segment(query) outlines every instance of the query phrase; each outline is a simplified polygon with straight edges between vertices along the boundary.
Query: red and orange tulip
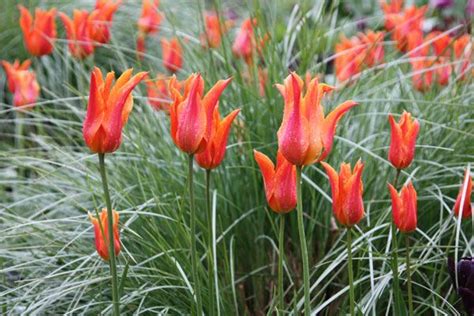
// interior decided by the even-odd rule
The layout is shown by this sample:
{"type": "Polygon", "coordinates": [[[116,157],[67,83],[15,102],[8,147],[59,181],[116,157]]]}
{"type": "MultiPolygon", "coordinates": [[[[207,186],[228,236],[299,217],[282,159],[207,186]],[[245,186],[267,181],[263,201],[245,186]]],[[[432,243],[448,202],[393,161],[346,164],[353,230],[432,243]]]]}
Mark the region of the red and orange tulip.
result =
{"type": "Polygon", "coordinates": [[[91,28],[90,15],[88,11],[84,10],[76,10],[76,8],[73,12],[73,17],[72,19],[63,13],[59,13],[65,27],[68,40],[68,44],[71,55],[78,59],[82,59],[90,55],[94,52],[94,44],[91,35],[91,28]]]}
{"type": "Polygon", "coordinates": [[[232,48],[233,54],[237,57],[242,58],[248,63],[252,62],[252,58],[257,45],[254,32],[254,28],[257,24],[257,20],[249,18],[242,22],[242,24],[238,34],[234,41],[232,48]]]}
{"type": "MultiPolygon", "coordinates": [[[[158,75],[154,80],[150,80],[146,81],[148,98],[149,102],[155,110],[169,112],[170,105],[172,101],[170,96],[169,87],[170,79],[163,75],[158,75]]],[[[175,85],[174,89],[181,90],[182,83],[174,79],[173,84],[175,85]]]]}
{"type": "Polygon", "coordinates": [[[138,21],[138,26],[139,32],[145,35],[157,32],[159,29],[160,24],[162,20],[162,14],[158,9],[160,2],[159,0],[143,0],[142,4],[142,8],[141,15],[138,21]]]}
{"type": "MultiPolygon", "coordinates": [[[[94,217],[89,211],[88,215],[93,225],[95,238],[95,243],[96,249],[98,253],[105,261],[109,261],[109,231],[107,210],[104,208],[99,215],[99,218],[94,217]]],[[[119,213],[112,209],[113,219],[113,226],[112,226],[114,237],[114,249],[116,257],[119,253],[121,248],[120,244],[120,240],[118,227],[119,219],[119,213]]]]}
{"type": "Polygon", "coordinates": [[[388,4],[385,0],[381,0],[381,8],[384,13],[385,19],[385,28],[390,31],[397,26],[393,24],[393,17],[391,16],[399,14],[402,10],[404,0],[391,0],[388,4]]]}
{"type": "Polygon", "coordinates": [[[229,28],[233,25],[233,21],[226,21],[221,25],[219,22],[219,18],[217,14],[213,13],[206,13],[204,17],[205,22],[205,30],[204,34],[201,34],[201,43],[203,47],[216,48],[220,46],[222,39],[222,35],[227,32],[229,28]]]}
{"type": "Polygon", "coordinates": [[[172,73],[175,73],[181,69],[183,62],[183,56],[182,47],[179,41],[176,37],[169,40],[165,39],[161,39],[162,54],[163,64],[166,69],[172,73]]]}
{"type": "Polygon", "coordinates": [[[212,129],[212,118],[220,96],[230,82],[230,79],[218,81],[209,91],[204,97],[202,97],[204,90],[204,81],[200,74],[193,74],[184,82],[184,95],[177,89],[175,83],[176,77],[173,76],[169,84],[169,88],[173,102],[170,108],[171,130],[171,135],[174,142],[179,149],[188,154],[196,154],[204,151],[209,142],[212,129]]]}
{"type": "Polygon", "coordinates": [[[465,219],[470,218],[472,214],[471,198],[473,182],[470,173],[469,169],[466,169],[465,172],[463,183],[459,191],[454,207],[454,215],[459,216],[462,212],[462,218],[465,219]]]}
{"type": "Polygon", "coordinates": [[[277,162],[276,167],[273,163],[267,156],[260,152],[254,150],[254,157],[261,171],[263,177],[266,197],[268,204],[272,210],[278,213],[286,213],[294,209],[297,203],[296,186],[296,167],[286,160],[280,152],[277,153],[277,162]]]}
{"type": "Polygon", "coordinates": [[[389,189],[391,194],[392,204],[392,214],[393,220],[396,226],[401,232],[405,233],[409,233],[416,230],[417,224],[417,193],[412,183],[410,181],[409,184],[404,186],[398,194],[397,190],[390,184],[388,184],[389,189]]]}
{"type": "Polygon", "coordinates": [[[55,8],[46,11],[39,8],[35,8],[35,17],[33,18],[28,10],[24,6],[20,5],[18,7],[20,11],[20,24],[23,34],[25,46],[29,53],[35,56],[39,56],[51,54],[54,48],[54,42],[57,37],[55,20],[56,10],[55,8]]]}
{"type": "Polygon", "coordinates": [[[388,157],[389,160],[396,169],[400,170],[408,167],[414,159],[416,140],[420,127],[418,120],[412,118],[411,114],[405,111],[404,111],[398,123],[395,120],[391,114],[389,114],[389,120],[391,128],[391,139],[388,157]]]}
{"type": "Polygon", "coordinates": [[[398,14],[391,15],[389,18],[390,24],[395,26],[392,34],[392,38],[396,43],[396,48],[402,52],[407,52],[407,41],[408,35],[412,32],[421,32],[424,19],[424,15],[427,10],[427,6],[418,7],[414,6],[410,6],[402,12],[398,14]]]}
{"type": "Polygon", "coordinates": [[[284,98],[285,106],[282,123],[278,131],[278,137],[279,149],[288,161],[293,164],[299,166],[312,164],[325,159],[331,151],[335,132],[338,121],[348,110],[357,105],[354,101],[346,101],[340,105],[325,117],[321,103],[323,96],[334,88],[324,84],[319,84],[317,78],[312,79],[306,87],[306,93],[303,98],[302,93],[304,84],[302,79],[295,73],[291,73],[285,80],[284,85],[278,84],[277,87],[284,98]]]}
{"type": "Polygon", "coordinates": [[[32,70],[28,70],[31,61],[27,60],[20,64],[18,60],[17,60],[12,64],[2,60],[2,64],[5,70],[7,77],[8,88],[13,94],[13,105],[16,107],[20,107],[24,109],[31,107],[37,100],[39,96],[40,87],[36,79],[36,75],[32,70]]]}
{"type": "Polygon", "coordinates": [[[339,174],[328,164],[324,162],[321,162],[329,178],[331,186],[333,211],[336,218],[340,224],[349,228],[359,223],[364,216],[364,208],[362,196],[363,192],[362,173],[364,166],[363,164],[359,159],[352,172],[350,164],[344,163],[341,164],[339,174]]]}
{"type": "Polygon", "coordinates": [[[93,41],[104,44],[109,42],[110,38],[110,29],[112,21],[114,15],[121,3],[121,0],[111,0],[97,0],[96,3],[95,10],[90,14],[91,25],[90,36],[93,41]]]}
{"type": "Polygon", "coordinates": [[[455,66],[456,73],[459,75],[461,80],[468,78],[466,75],[472,64],[474,51],[474,42],[469,34],[465,34],[453,41],[454,58],[455,57],[457,61],[460,61],[459,65],[455,66]]]}
{"type": "Polygon", "coordinates": [[[384,48],[383,44],[384,34],[383,32],[376,32],[369,30],[365,33],[360,33],[359,36],[361,40],[364,45],[365,50],[364,63],[367,67],[372,67],[378,65],[382,63],[384,58],[384,48]]]}
{"type": "Polygon", "coordinates": [[[86,143],[92,152],[97,153],[108,153],[116,151],[120,147],[122,136],[122,128],[126,124],[129,115],[133,107],[133,97],[131,93],[135,86],[146,76],[146,72],[141,72],[132,77],[132,73],[133,69],[128,69],[113,83],[115,76],[114,72],[109,72],[104,80],[101,70],[95,67],[91,74],[91,78],[89,100],[86,116],[83,125],[83,136],[86,143]]]}
{"type": "Polygon", "coordinates": [[[15,83],[16,81],[14,76],[15,72],[17,72],[23,70],[28,70],[32,62],[28,59],[20,63],[18,59],[16,59],[13,64],[10,64],[10,63],[6,61],[2,61],[2,65],[4,68],[6,75],[8,88],[11,93],[15,93],[15,83]]]}

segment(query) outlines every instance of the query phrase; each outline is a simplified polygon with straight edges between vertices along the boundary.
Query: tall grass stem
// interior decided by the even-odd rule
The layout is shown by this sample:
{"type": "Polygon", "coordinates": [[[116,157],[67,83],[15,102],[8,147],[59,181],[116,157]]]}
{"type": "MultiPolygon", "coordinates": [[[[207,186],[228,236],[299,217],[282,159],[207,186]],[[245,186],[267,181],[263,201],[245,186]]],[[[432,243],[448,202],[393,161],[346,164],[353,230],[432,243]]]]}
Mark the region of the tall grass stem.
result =
{"type": "Polygon", "coordinates": [[[349,289],[350,311],[350,315],[353,316],[355,315],[355,297],[353,281],[353,275],[352,254],[352,232],[351,228],[347,228],[347,241],[348,263],[348,267],[349,289]]]}
{"type": "Polygon", "coordinates": [[[210,193],[211,189],[211,170],[206,168],[206,195],[207,215],[208,249],[208,270],[209,302],[209,306],[208,315],[214,315],[215,309],[214,298],[216,294],[214,287],[214,275],[213,271],[214,263],[213,245],[212,228],[212,218],[211,197],[210,193]]]}
{"type": "Polygon", "coordinates": [[[280,216],[279,241],[279,250],[278,273],[278,311],[277,315],[281,315],[284,310],[284,298],[283,275],[283,269],[284,247],[284,240],[285,218],[286,214],[281,214],[280,216]]]}

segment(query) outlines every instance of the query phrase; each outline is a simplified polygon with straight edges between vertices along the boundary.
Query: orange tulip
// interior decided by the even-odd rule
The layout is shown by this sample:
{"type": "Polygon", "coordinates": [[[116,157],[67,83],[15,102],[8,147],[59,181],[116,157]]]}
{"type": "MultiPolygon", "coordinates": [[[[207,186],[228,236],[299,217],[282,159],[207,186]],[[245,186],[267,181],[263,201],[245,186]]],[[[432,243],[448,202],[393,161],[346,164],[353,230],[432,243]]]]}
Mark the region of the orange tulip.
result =
{"type": "Polygon", "coordinates": [[[364,166],[363,164],[359,159],[352,172],[350,164],[344,163],[341,164],[339,174],[328,164],[324,162],[321,162],[329,178],[331,186],[333,211],[336,218],[340,224],[349,227],[357,224],[364,216],[364,208],[362,196],[363,192],[362,173],[364,166]]]}
{"type": "Polygon", "coordinates": [[[140,33],[145,34],[149,34],[157,32],[160,24],[162,20],[162,16],[158,9],[160,1],[158,0],[143,0],[142,4],[142,8],[141,15],[138,21],[138,28],[140,33]]]}
{"type": "Polygon", "coordinates": [[[455,40],[453,44],[454,55],[457,61],[460,61],[459,65],[455,66],[456,73],[459,75],[461,80],[468,78],[466,75],[468,70],[469,70],[472,63],[474,51],[473,46],[474,44],[469,34],[465,34],[455,40]]]}
{"type": "Polygon", "coordinates": [[[254,28],[257,24],[257,20],[248,18],[249,19],[244,20],[242,24],[239,32],[233,44],[232,49],[233,54],[237,57],[242,58],[248,63],[252,62],[253,53],[256,48],[256,41],[253,27],[254,28]]]}
{"type": "Polygon", "coordinates": [[[163,64],[166,69],[171,72],[175,73],[181,69],[183,61],[182,50],[181,45],[176,37],[175,37],[170,40],[165,39],[161,39],[162,54],[163,64]]]}
{"type": "Polygon", "coordinates": [[[278,132],[278,137],[279,149],[288,161],[296,166],[308,165],[326,159],[332,148],[334,135],[338,121],[348,110],[357,105],[354,101],[346,101],[338,106],[325,118],[321,104],[321,100],[326,93],[334,89],[333,87],[323,84],[319,84],[317,78],[310,81],[306,88],[306,95],[302,97],[303,81],[296,73],[291,73],[285,80],[284,85],[277,84],[277,87],[284,98],[285,106],[282,123],[278,132]]]}
{"type": "Polygon", "coordinates": [[[390,184],[388,184],[389,189],[391,194],[392,204],[392,214],[393,220],[395,224],[400,231],[404,233],[408,233],[416,230],[417,224],[417,194],[412,183],[410,181],[409,184],[404,186],[401,190],[399,194],[395,188],[390,184]]]}
{"type": "Polygon", "coordinates": [[[393,24],[393,18],[392,16],[397,14],[401,12],[403,5],[404,0],[393,0],[388,4],[386,1],[382,0],[381,3],[381,8],[384,13],[385,17],[385,28],[390,31],[397,26],[393,24]]]}
{"type": "Polygon", "coordinates": [[[277,163],[275,167],[272,161],[267,156],[260,152],[254,150],[254,157],[261,171],[263,177],[266,197],[268,204],[272,210],[278,213],[286,213],[294,209],[297,203],[296,188],[296,170],[295,166],[288,162],[280,152],[277,153],[277,163]]]}
{"type": "Polygon", "coordinates": [[[359,37],[361,41],[365,46],[365,53],[364,64],[368,67],[372,67],[382,63],[384,58],[384,48],[383,44],[384,34],[383,32],[375,32],[370,30],[365,33],[360,33],[359,37]]]}
{"type": "Polygon", "coordinates": [[[91,28],[90,15],[88,11],[84,10],[76,10],[76,8],[73,12],[73,19],[69,18],[65,13],[59,13],[65,27],[68,40],[68,44],[70,52],[75,58],[82,59],[90,55],[94,52],[94,46],[93,41],[91,37],[91,28]]]}
{"type": "Polygon", "coordinates": [[[469,169],[465,170],[464,180],[457,197],[454,207],[454,213],[457,217],[461,212],[462,216],[462,219],[466,219],[471,217],[472,213],[471,197],[472,191],[473,182],[470,173],[469,169]],[[461,210],[461,204],[463,201],[462,208],[461,210]]]}
{"type": "Polygon", "coordinates": [[[196,154],[204,151],[210,140],[212,129],[212,117],[220,96],[229,83],[231,79],[223,80],[218,81],[209,91],[204,97],[202,97],[204,90],[204,81],[200,74],[193,74],[184,82],[184,95],[177,89],[175,83],[176,77],[173,76],[170,82],[169,87],[173,102],[170,107],[171,133],[172,138],[177,147],[184,152],[190,154],[196,154]]]}
{"type": "Polygon", "coordinates": [[[116,1],[104,0],[97,0],[95,10],[91,13],[90,17],[91,23],[90,38],[94,41],[104,44],[109,42],[110,38],[110,29],[112,21],[114,15],[121,3],[121,0],[116,1]]]}
{"type": "Polygon", "coordinates": [[[40,87],[36,79],[36,76],[34,72],[28,69],[31,61],[27,60],[20,64],[17,59],[12,65],[5,61],[1,61],[7,76],[8,88],[13,94],[13,105],[16,107],[21,107],[24,109],[31,108],[38,98],[39,97],[40,87]]]}
{"type": "Polygon", "coordinates": [[[402,52],[407,52],[407,39],[408,35],[412,32],[418,32],[422,31],[422,26],[424,18],[424,15],[427,10],[427,6],[423,6],[418,8],[413,6],[407,8],[399,14],[394,15],[390,16],[391,23],[396,27],[393,29],[392,38],[396,43],[396,48],[402,52]]]}
{"type": "MultiPolygon", "coordinates": [[[[96,249],[98,253],[105,261],[109,261],[109,231],[107,211],[104,207],[100,214],[99,219],[95,217],[89,212],[88,215],[93,225],[95,238],[95,243],[96,249]]],[[[119,253],[121,248],[120,243],[120,239],[118,227],[119,219],[119,213],[112,209],[113,215],[113,223],[114,245],[115,255],[117,256],[119,253]]]]}
{"type": "MultiPolygon", "coordinates": [[[[149,102],[155,110],[159,110],[169,112],[171,102],[171,98],[168,87],[171,80],[163,75],[158,75],[154,81],[150,80],[146,81],[148,97],[149,102]]],[[[182,85],[182,83],[174,79],[173,84],[175,85],[175,89],[180,90],[182,85]]]]}
{"type": "Polygon", "coordinates": [[[394,167],[400,170],[408,167],[413,160],[415,153],[415,145],[420,126],[418,120],[412,118],[411,114],[405,111],[404,111],[398,123],[394,120],[393,116],[389,113],[389,120],[391,127],[391,139],[388,158],[394,167]]]}
{"type": "Polygon", "coordinates": [[[335,59],[334,64],[336,77],[341,82],[351,78],[361,72],[364,58],[364,45],[358,37],[353,37],[349,39],[342,35],[340,38],[340,42],[336,44],[335,49],[335,59]]]}
{"type": "Polygon", "coordinates": [[[217,168],[221,163],[224,158],[226,150],[227,142],[231,126],[232,123],[240,111],[240,109],[236,109],[223,119],[221,120],[218,108],[216,104],[213,115],[212,120],[207,123],[211,125],[211,130],[206,148],[203,152],[196,154],[195,158],[197,163],[203,168],[208,170],[217,168]]]}
{"type": "Polygon", "coordinates": [[[410,62],[413,71],[412,75],[412,79],[413,85],[415,89],[421,92],[426,91],[432,88],[434,77],[435,79],[435,72],[432,70],[434,62],[433,58],[429,57],[429,53],[430,47],[424,43],[423,34],[421,30],[418,31],[413,31],[407,35],[407,50],[410,57],[410,62]]]}
{"type": "Polygon", "coordinates": [[[229,28],[233,25],[233,21],[226,21],[220,26],[218,14],[212,13],[206,13],[204,17],[205,22],[205,30],[204,34],[201,34],[201,43],[203,47],[216,48],[220,46],[222,39],[222,35],[227,32],[229,28]]]}
{"type": "Polygon", "coordinates": [[[39,56],[51,54],[54,48],[54,42],[57,36],[55,20],[56,10],[55,8],[48,11],[37,8],[35,10],[35,18],[33,19],[29,11],[23,6],[19,5],[18,7],[20,11],[20,26],[23,33],[25,46],[29,53],[35,56],[39,56]]]}
{"type": "Polygon", "coordinates": [[[113,86],[115,76],[114,72],[109,72],[104,80],[101,72],[99,68],[95,67],[91,74],[91,78],[89,100],[86,116],[83,125],[83,136],[88,147],[95,153],[106,153],[113,152],[118,149],[121,143],[122,133],[122,128],[126,124],[129,115],[133,107],[133,97],[131,93],[137,84],[146,76],[146,72],[141,72],[132,77],[132,73],[133,69],[126,70],[117,80],[113,86]]]}

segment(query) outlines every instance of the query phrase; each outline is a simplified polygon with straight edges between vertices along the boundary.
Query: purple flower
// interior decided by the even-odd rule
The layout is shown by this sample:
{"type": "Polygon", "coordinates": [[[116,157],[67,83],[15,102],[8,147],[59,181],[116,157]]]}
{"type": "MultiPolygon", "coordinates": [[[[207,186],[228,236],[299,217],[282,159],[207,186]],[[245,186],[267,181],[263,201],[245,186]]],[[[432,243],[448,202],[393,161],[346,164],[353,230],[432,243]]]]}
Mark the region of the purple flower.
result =
{"type": "Polygon", "coordinates": [[[442,9],[445,8],[451,7],[454,3],[454,1],[452,0],[430,0],[430,5],[433,7],[442,9]]]}
{"type": "Polygon", "coordinates": [[[448,259],[448,269],[452,280],[455,287],[456,287],[456,271],[457,269],[458,285],[457,291],[463,302],[466,312],[470,315],[474,315],[474,259],[470,257],[466,257],[461,259],[456,266],[453,259],[451,258],[448,259]]]}

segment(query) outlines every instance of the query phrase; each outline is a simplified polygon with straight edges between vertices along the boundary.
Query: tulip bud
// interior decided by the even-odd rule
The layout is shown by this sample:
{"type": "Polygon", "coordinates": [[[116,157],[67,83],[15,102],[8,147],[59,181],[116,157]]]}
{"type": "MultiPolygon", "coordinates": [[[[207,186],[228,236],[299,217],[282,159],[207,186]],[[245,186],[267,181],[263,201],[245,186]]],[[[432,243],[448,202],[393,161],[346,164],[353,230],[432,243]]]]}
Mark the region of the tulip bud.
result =
{"type": "Polygon", "coordinates": [[[1,61],[6,73],[8,86],[9,91],[13,93],[13,105],[17,108],[27,109],[32,107],[39,97],[40,87],[36,79],[36,75],[32,70],[28,70],[31,61],[27,60],[20,64],[17,59],[13,64],[3,61],[1,61]]]}
{"type": "MultiPolygon", "coordinates": [[[[104,208],[99,215],[99,218],[94,217],[89,211],[88,215],[93,225],[94,230],[95,240],[96,249],[98,253],[105,261],[109,261],[109,231],[107,210],[104,208]]],[[[115,255],[117,256],[120,251],[120,240],[118,227],[119,219],[119,214],[113,209],[113,223],[114,245],[115,255]]]]}
{"type": "Polygon", "coordinates": [[[411,182],[407,185],[405,185],[401,190],[399,195],[397,191],[391,184],[388,184],[389,189],[391,194],[392,202],[392,214],[393,220],[395,224],[400,231],[404,233],[408,233],[416,230],[417,224],[417,194],[414,188],[411,182]]]}
{"type": "Polygon", "coordinates": [[[68,40],[68,44],[70,52],[72,56],[78,59],[82,59],[94,53],[94,45],[93,41],[91,37],[91,30],[90,15],[88,11],[84,10],[79,10],[75,9],[73,12],[73,17],[72,19],[63,13],[59,13],[65,27],[68,40]]]}
{"type": "Polygon", "coordinates": [[[165,39],[161,39],[162,54],[163,64],[166,69],[171,72],[175,73],[181,69],[183,61],[182,50],[181,45],[176,37],[175,37],[170,40],[165,39]]]}
{"type": "Polygon", "coordinates": [[[116,1],[111,1],[97,0],[95,10],[91,13],[90,17],[91,23],[91,32],[90,36],[93,41],[103,44],[108,43],[110,39],[110,29],[112,22],[113,16],[117,10],[121,3],[121,0],[116,1]]]}
{"type": "Polygon", "coordinates": [[[20,5],[18,6],[21,15],[19,21],[23,34],[25,46],[29,53],[34,56],[41,56],[51,54],[54,48],[54,44],[57,34],[55,21],[56,9],[54,8],[48,11],[43,10],[38,7],[35,11],[35,17],[33,18],[28,10],[24,6],[20,5]]]}
{"type": "Polygon", "coordinates": [[[420,128],[418,120],[413,120],[410,113],[404,111],[398,123],[396,123],[392,115],[389,113],[389,120],[391,127],[391,141],[389,151],[388,158],[394,167],[400,170],[408,167],[413,160],[415,153],[415,149],[416,139],[420,128]]]}
{"type": "Polygon", "coordinates": [[[471,196],[473,183],[470,173],[469,169],[466,169],[464,179],[461,187],[458,194],[454,207],[454,214],[458,217],[461,211],[462,217],[464,219],[470,218],[472,214],[471,196]],[[460,206],[463,202],[462,207],[460,206]]]}

